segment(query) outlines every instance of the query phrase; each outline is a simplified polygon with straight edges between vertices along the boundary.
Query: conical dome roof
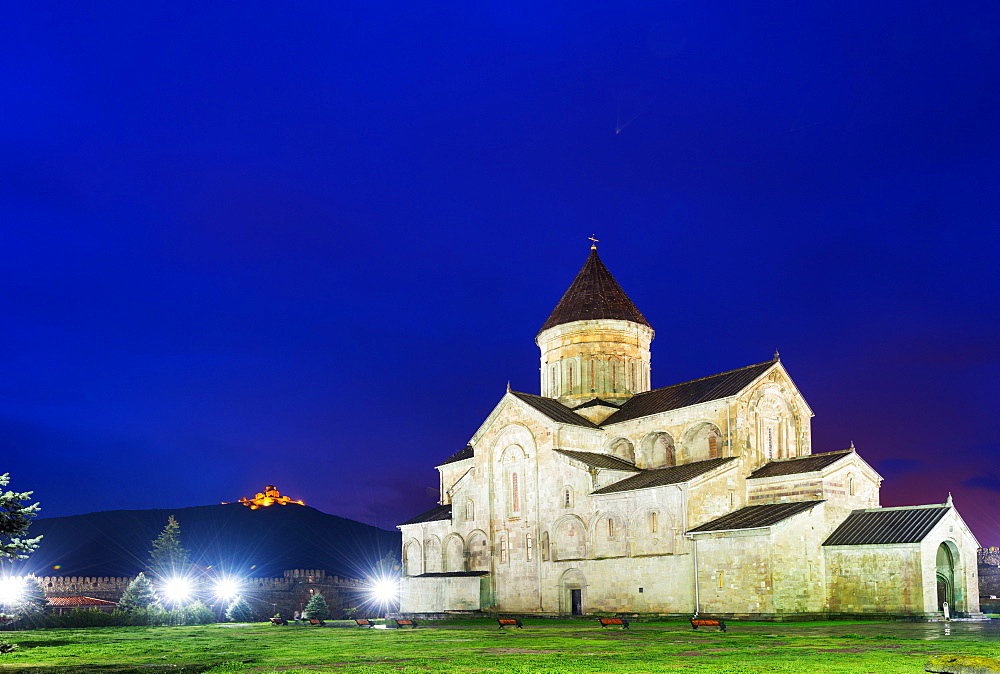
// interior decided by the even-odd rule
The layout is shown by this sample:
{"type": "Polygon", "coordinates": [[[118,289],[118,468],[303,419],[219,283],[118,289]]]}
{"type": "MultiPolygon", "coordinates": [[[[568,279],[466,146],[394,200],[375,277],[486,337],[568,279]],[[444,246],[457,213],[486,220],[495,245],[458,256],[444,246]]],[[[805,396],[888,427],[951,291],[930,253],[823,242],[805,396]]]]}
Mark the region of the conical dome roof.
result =
{"type": "Polygon", "coordinates": [[[596,248],[592,248],[585,264],[542,327],[541,332],[558,325],[581,320],[612,319],[631,321],[651,328],[649,323],[625,293],[598,256],[596,248]]]}

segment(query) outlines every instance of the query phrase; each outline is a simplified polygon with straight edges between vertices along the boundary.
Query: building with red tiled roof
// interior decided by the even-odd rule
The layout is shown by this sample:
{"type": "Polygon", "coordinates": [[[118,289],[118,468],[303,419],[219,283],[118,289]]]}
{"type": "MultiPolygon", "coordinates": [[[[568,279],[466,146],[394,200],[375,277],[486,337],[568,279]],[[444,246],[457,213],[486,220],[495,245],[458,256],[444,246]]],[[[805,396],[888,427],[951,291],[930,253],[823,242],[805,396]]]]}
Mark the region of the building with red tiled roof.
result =
{"type": "Polygon", "coordinates": [[[71,612],[76,609],[85,609],[98,610],[104,612],[111,612],[118,607],[116,602],[90,597],[81,596],[74,597],[51,597],[47,599],[47,604],[51,611],[57,615],[71,612]]]}

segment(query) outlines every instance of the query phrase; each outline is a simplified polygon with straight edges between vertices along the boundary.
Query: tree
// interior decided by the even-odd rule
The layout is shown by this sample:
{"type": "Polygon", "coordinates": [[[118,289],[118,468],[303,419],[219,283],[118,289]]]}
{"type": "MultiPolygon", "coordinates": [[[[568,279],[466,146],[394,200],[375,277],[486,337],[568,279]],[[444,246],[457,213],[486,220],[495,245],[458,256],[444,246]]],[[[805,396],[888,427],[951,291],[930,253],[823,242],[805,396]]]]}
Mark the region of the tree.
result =
{"type": "Polygon", "coordinates": [[[121,610],[128,612],[133,612],[142,610],[146,610],[157,607],[159,602],[151,581],[141,571],[129,584],[118,603],[121,610]]]}
{"type": "Polygon", "coordinates": [[[316,592],[309,600],[305,608],[306,616],[310,619],[326,620],[331,618],[331,614],[330,609],[322,593],[316,592]]]}
{"type": "MultiPolygon", "coordinates": [[[[23,539],[30,524],[30,518],[34,517],[40,508],[39,504],[25,505],[22,502],[27,500],[33,492],[20,492],[7,491],[0,493],[0,563],[5,559],[26,559],[29,553],[36,549],[41,536],[31,539],[23,539]]],[[[2,474],[0,478],[0,487],[6,486],[9,482],[9,474],[2,474]]]]}
{"type": "Polygon", "coordinates": [[[230,605],[225,613],[227,621],[232,622],[251,622],[254,618],[253,612],[249,604],[241,597],[237,597],[230,605]]]}
{"type": "Polygon", "coordinates": [[[24,579],[24,583],[21,596],[16,606],[16,610],[20,615],[31,614],[38,614],[42,612],[47,605],[47,600],[45,596],[45,590],[41,580],[34,576],[28,576],[24,579]]]}
{"type": "Polygon", "coordinates": [[[187,550],[181,545],[180,536],[180,524],[171,514],[164,529],[153,542],[148,567],[153,576],[162,579],[174,577],[186,571],[190,563],[187,550]]]}

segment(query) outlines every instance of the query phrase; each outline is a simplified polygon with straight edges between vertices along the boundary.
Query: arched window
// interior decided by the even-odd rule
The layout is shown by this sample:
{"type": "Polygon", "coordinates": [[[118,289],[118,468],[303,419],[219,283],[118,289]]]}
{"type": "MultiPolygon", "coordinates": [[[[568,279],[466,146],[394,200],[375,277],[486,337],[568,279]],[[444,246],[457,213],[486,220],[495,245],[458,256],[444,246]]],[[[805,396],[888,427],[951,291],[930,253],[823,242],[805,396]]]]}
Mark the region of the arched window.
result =
{"type": "Polygon", "coordinates": [[[466,501],[466,511],[465,516],[466,520],[470,521],[475,518],[475,511],[474,504],[473,500],[470,499],[466,501]]]}
{"type": "Polygon", "coordinates": [[[615,532],[614,518],[608,518],[607,522],[608,532],[608,538],[614,538],[615,532]]]}
{"type": "Polygon", "coordinates": [[[573,393],[574,379],[573,364],[569,362],[568,367],[568,391],[571,395],[573,393]]]}
{"type": "Polygon", "coordinates": [[[541,552],[543,561],[548,561],[550,553],[549,546],[549,535],[547,531],[542,533],[541,542],[541,552]]]}
{"type": "Polygon", "coordinates": [[[527,561],[532,561],[533,557],[533,539],[530,533],[526,535],[525,541],[526,547],[526,557],[527,561]]]}
{"type": "Polygon", "coordinates": [[[855,482],[853,476],[849,477],[848,481],[849,493],[850,497],[855,495],[855,482]]]}
{"type": "Polygon", "coordinates": [[[708,436],[708,440],[709,458],[717,458],[719,455],[718,446],[719,442],[719,437],[713,434],[708,436]]]}
{"type": "Polygon", "coordinates": [[[518,473],[511,473],[511,502],[512,512],[516,513],[520,513],[520,500],[519,496],[518,473]]]}
{"type": "Polygon", "coordinates": [[[507,559],[507,541],[506,537],[500,537],[500,551],[499,555],[501,563],[506,563],[507,559]]]}
{"type": "Polygon", "coordinates": [[[658,532],[658,513],[654,511],[650,513],[650,531],[654,534],[658,532]]]}

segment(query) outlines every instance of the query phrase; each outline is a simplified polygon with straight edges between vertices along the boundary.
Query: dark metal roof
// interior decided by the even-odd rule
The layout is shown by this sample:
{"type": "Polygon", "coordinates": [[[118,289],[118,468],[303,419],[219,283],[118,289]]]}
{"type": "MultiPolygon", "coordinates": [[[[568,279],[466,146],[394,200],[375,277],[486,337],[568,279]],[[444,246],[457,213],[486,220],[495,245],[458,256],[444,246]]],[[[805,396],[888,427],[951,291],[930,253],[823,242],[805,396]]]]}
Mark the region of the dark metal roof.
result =
{"type": "Polygon", "coordinates": [[[777,362],[773,360],[743,368],[642,393],[635,395],[622,405],[620,409],[601,423],[605,426],[734,395],[750,384],[777,362]]]}
{"type": "Polygon", "coordinates": [[[600,259],[594,247],[582,268],[542,327],[539,333],[555,326],[580,320],[615,319],[630,321],[651,327],[648,322],[626,294],[600,259]]]}
{"type": "Polygon", "coordinates": [[[689,530],[689,533],[761,528],[774,525],[792,516],[812,508],[823,501],[816,500],[798,502],[755,505],[745,507],[689,530]]]}
{"type": "Polygon", "coordinates": [[[468,445],[451,456],[440,464],[438,465],[444,465],[460,461],[474,457],[474,449],[472,445],[468,445]]]}
{"type": "Polygon", "coordinates": [[[604,494],[670,485],[689,481],[705,473],[729,462],[734,461],[736,457],[722,457],[665,468],[641,471],[637,474],[594,491],[593,494],[604,494]]]}
{"type": "Polygon", "coordinates": [[[445,577],[473,577],[480,576],[478,577],[489,575],[489,571],[461,571],[459,572],[429,572],[417,575],[412,577],[438,578],[445,577]]]}
{"type": "Polygon", "coordinates": [[[587,452],[559,449],[555,449],[555,451],[576,460],[597,468],[601,468],[626,471],[636,472],[640,470],[626,460],[610,455],[591,452],[587,452]]]}
{"type": "Polygon", "coordinates": [[[750,479],[819,471],[831,465],[844,458],[855,451],[851,449],[814,454],[808,456],[770,462],[750,474],[750,479]]]}
{"type": "Polygon", "coordinates": [[[824,546],[841,545],[874,545],[915,543],[921,541],[944,516],[951,507],[945,505],[869,509],[853,511],[847,518],[828,538],[823,544],[824,546]]]}
{"type": "Polygon", "coordinates": [[[451,519],[452,513],[452,504],[440,505],[410,519],[397,526],[442,520],[447,520],[451,519]]]}
{"type": "Polygon", "coordinates": [[[555,421],[560,423],[596,429],[600,427],[582,416],[575,413],[570,409],[555,399],[525,393],[510,391],[514,396],[533,407],[555,421]]]}

